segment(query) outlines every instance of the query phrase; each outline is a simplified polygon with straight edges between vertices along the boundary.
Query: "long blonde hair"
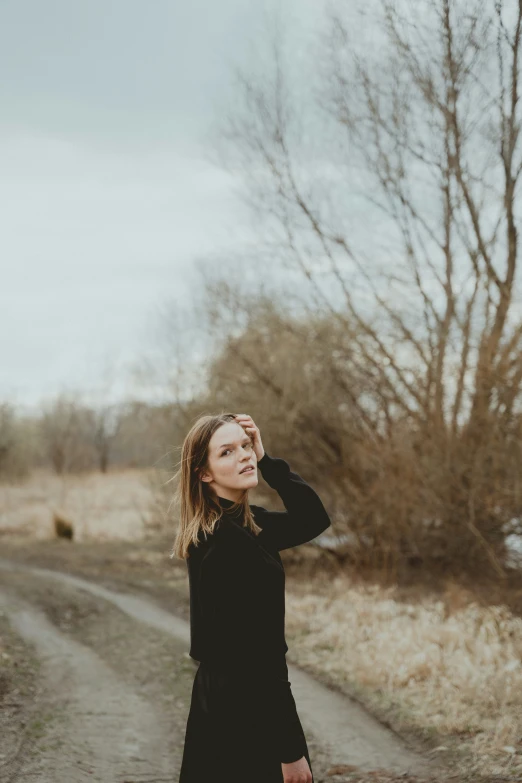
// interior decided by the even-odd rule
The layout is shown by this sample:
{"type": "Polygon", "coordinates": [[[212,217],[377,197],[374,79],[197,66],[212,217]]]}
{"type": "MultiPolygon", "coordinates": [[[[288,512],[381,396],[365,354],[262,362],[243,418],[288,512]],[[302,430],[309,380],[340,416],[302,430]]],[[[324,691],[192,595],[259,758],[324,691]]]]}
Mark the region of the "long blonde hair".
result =
{"type": "MultiPolygon", "coordinates": [[[[221,517],[223,509],[215,497],[211,493],[207,483],[200,479],[200,473],[208,467],[208,449],[210,440],[215,431],[224,424],[235,420],[235,414],[227,412],[216,414],[208,414],[200,415],[188,432],[182,444],[181,457],[178,469],[170,481],[180,478],[172,501],[179,503],[179,524],[170,558],[177,557],[183,559],[188,557],[191,543],[197,547],[202,533],[206,539],[208,534],[212,534],[217,521],[221,517]]],[[[248,503],[248,489],[246,488],[240,500],[228,509],[232,514],[242,509],[245,526],[257,535],[263,529],[256,524],[248,503]]]]}

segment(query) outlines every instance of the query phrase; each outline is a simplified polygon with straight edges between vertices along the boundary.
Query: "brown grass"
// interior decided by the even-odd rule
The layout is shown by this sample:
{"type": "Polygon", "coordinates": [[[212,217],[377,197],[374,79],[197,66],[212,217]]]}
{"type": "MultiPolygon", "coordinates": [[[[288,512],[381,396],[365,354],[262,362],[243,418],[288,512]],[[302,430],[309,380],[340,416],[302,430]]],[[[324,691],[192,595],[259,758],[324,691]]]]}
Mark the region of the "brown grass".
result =
{"type": "Polygon", "coordinates": [[[34,538],[43,539],[54,537],[54,515],[62,516],[73,524],[75,541],[120,539],[131,540],[142,538],[156,520],[156,498],[147,472],[136,468],[102,474],[97,472],[59,476],[44,471],[36,472],[25,482],[0,485],[0,531],[29,534],[34,538]]]}
{"type": "Polygon", "coordinates": [[[480,607],[454,584],[444,600],[426,596],[413,605],[396,600],[396,587],[354,585],[348,576],[338,575],[325,588],[316,591],[309,585],[293,585],[287,596],[287,630],[293,638],[292,655],[296,662],[323,674],[376,707],[393,706],[403,728],[415,728],[438,737],[458,738],[469,771],[469,758],[474,772],[489,775],[522,773],[522,619],[515,616],[504,606],[480,607]]]}

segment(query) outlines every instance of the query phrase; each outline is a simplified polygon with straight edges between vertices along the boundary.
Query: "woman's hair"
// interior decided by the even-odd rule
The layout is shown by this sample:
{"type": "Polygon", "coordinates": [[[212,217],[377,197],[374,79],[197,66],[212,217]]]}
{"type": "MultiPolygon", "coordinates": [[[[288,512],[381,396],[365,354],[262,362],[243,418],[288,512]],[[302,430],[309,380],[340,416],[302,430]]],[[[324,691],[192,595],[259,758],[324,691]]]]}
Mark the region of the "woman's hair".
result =
{"type": "MultiPolygon", "coordinates": [[[[213,532],[215,526],[223,511],[216,496],[210,491],[208,483],[201,480],[200,474],[208,468],[208,455],[209,443],[213,434],[224,424],[235,420],[235,413],[221,413],[213,415],[207,414],[199,416],[186,435],[181,448],[181,458],[177,472],[169,481],[179,479],[172,502],[179,502],[179,524],[170,558],[177,557],[183,559],[188,557],[190,544],[197,547],[202,535],[206,538],[208,534],[213,532]]],[[[233,514],[242,510],[245,523],[256,535],[262,530],[255,522],[248,503],[248,488],[240,500],[228,509],[233,514]]]]}

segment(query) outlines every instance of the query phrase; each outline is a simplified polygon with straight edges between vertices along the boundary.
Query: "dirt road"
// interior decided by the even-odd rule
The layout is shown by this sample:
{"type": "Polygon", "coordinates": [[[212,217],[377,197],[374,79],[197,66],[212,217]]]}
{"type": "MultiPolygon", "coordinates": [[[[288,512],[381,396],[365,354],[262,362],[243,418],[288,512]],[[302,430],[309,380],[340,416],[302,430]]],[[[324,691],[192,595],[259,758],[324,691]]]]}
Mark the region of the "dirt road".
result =
{"type": "MultiPolygon", "coordinates": [[[[4,632],[19,655],[23,652],[17,638],[36,658],[38,670],[34,677],[33,696],[27,697],[15,715],[5,712],[0,720],[0,734],[3,738],[0,757],[0,782],[33,781],[40,783],[76,783],[87,779],[107,783],[156,783],[177,781],[181,752],[195,666],[188,656],[189,628],[186,617],[167,610],[149,596],[111,589],[96,581],[50,569],[4,559],[0,561],[0,607],[4,632]]],[[[333,691],[289,663],[290,681],[309,744],[316,781],[441,780],[429,763],[345,696],[333,691]]]]}

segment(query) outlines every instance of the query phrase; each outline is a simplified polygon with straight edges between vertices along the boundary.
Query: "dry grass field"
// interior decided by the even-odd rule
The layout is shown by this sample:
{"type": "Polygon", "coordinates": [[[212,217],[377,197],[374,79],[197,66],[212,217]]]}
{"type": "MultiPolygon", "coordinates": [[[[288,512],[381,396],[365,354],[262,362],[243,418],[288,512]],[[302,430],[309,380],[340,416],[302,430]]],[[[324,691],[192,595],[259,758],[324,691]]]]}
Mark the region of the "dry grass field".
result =
{"type": "Polygon", "coordinates": [[[42,471],[34,473],[28,480],[22,483],[0,484],[0,531],[26,534],[38,539],[54,537],[54,515],[73,523],[75,540],[81,542],[92,540],[139,540],[157,523],[159,478],[154,472],[128,469],[109,473],[104,475],[98,472],[59,476],[42,471]]]}
{"type": "Polygon", "coordinates": [[[522,620],[503,606],[482,607],[473,601],[467,591],[451,584],[444,599],[421,597],[417,603],[406,603],[395,599],[396,588],[356,585],[347,577],[339,575],[318,591],[296,581],[287,595],[287,628],[293,640],[293,660],[304,668],[315,671],[360,698],[373,712],[391,720],[395,729],[438,740],[440,751],[455,750],[462,755],[467,770],[482,775],[522,776],[522,620]]]}

